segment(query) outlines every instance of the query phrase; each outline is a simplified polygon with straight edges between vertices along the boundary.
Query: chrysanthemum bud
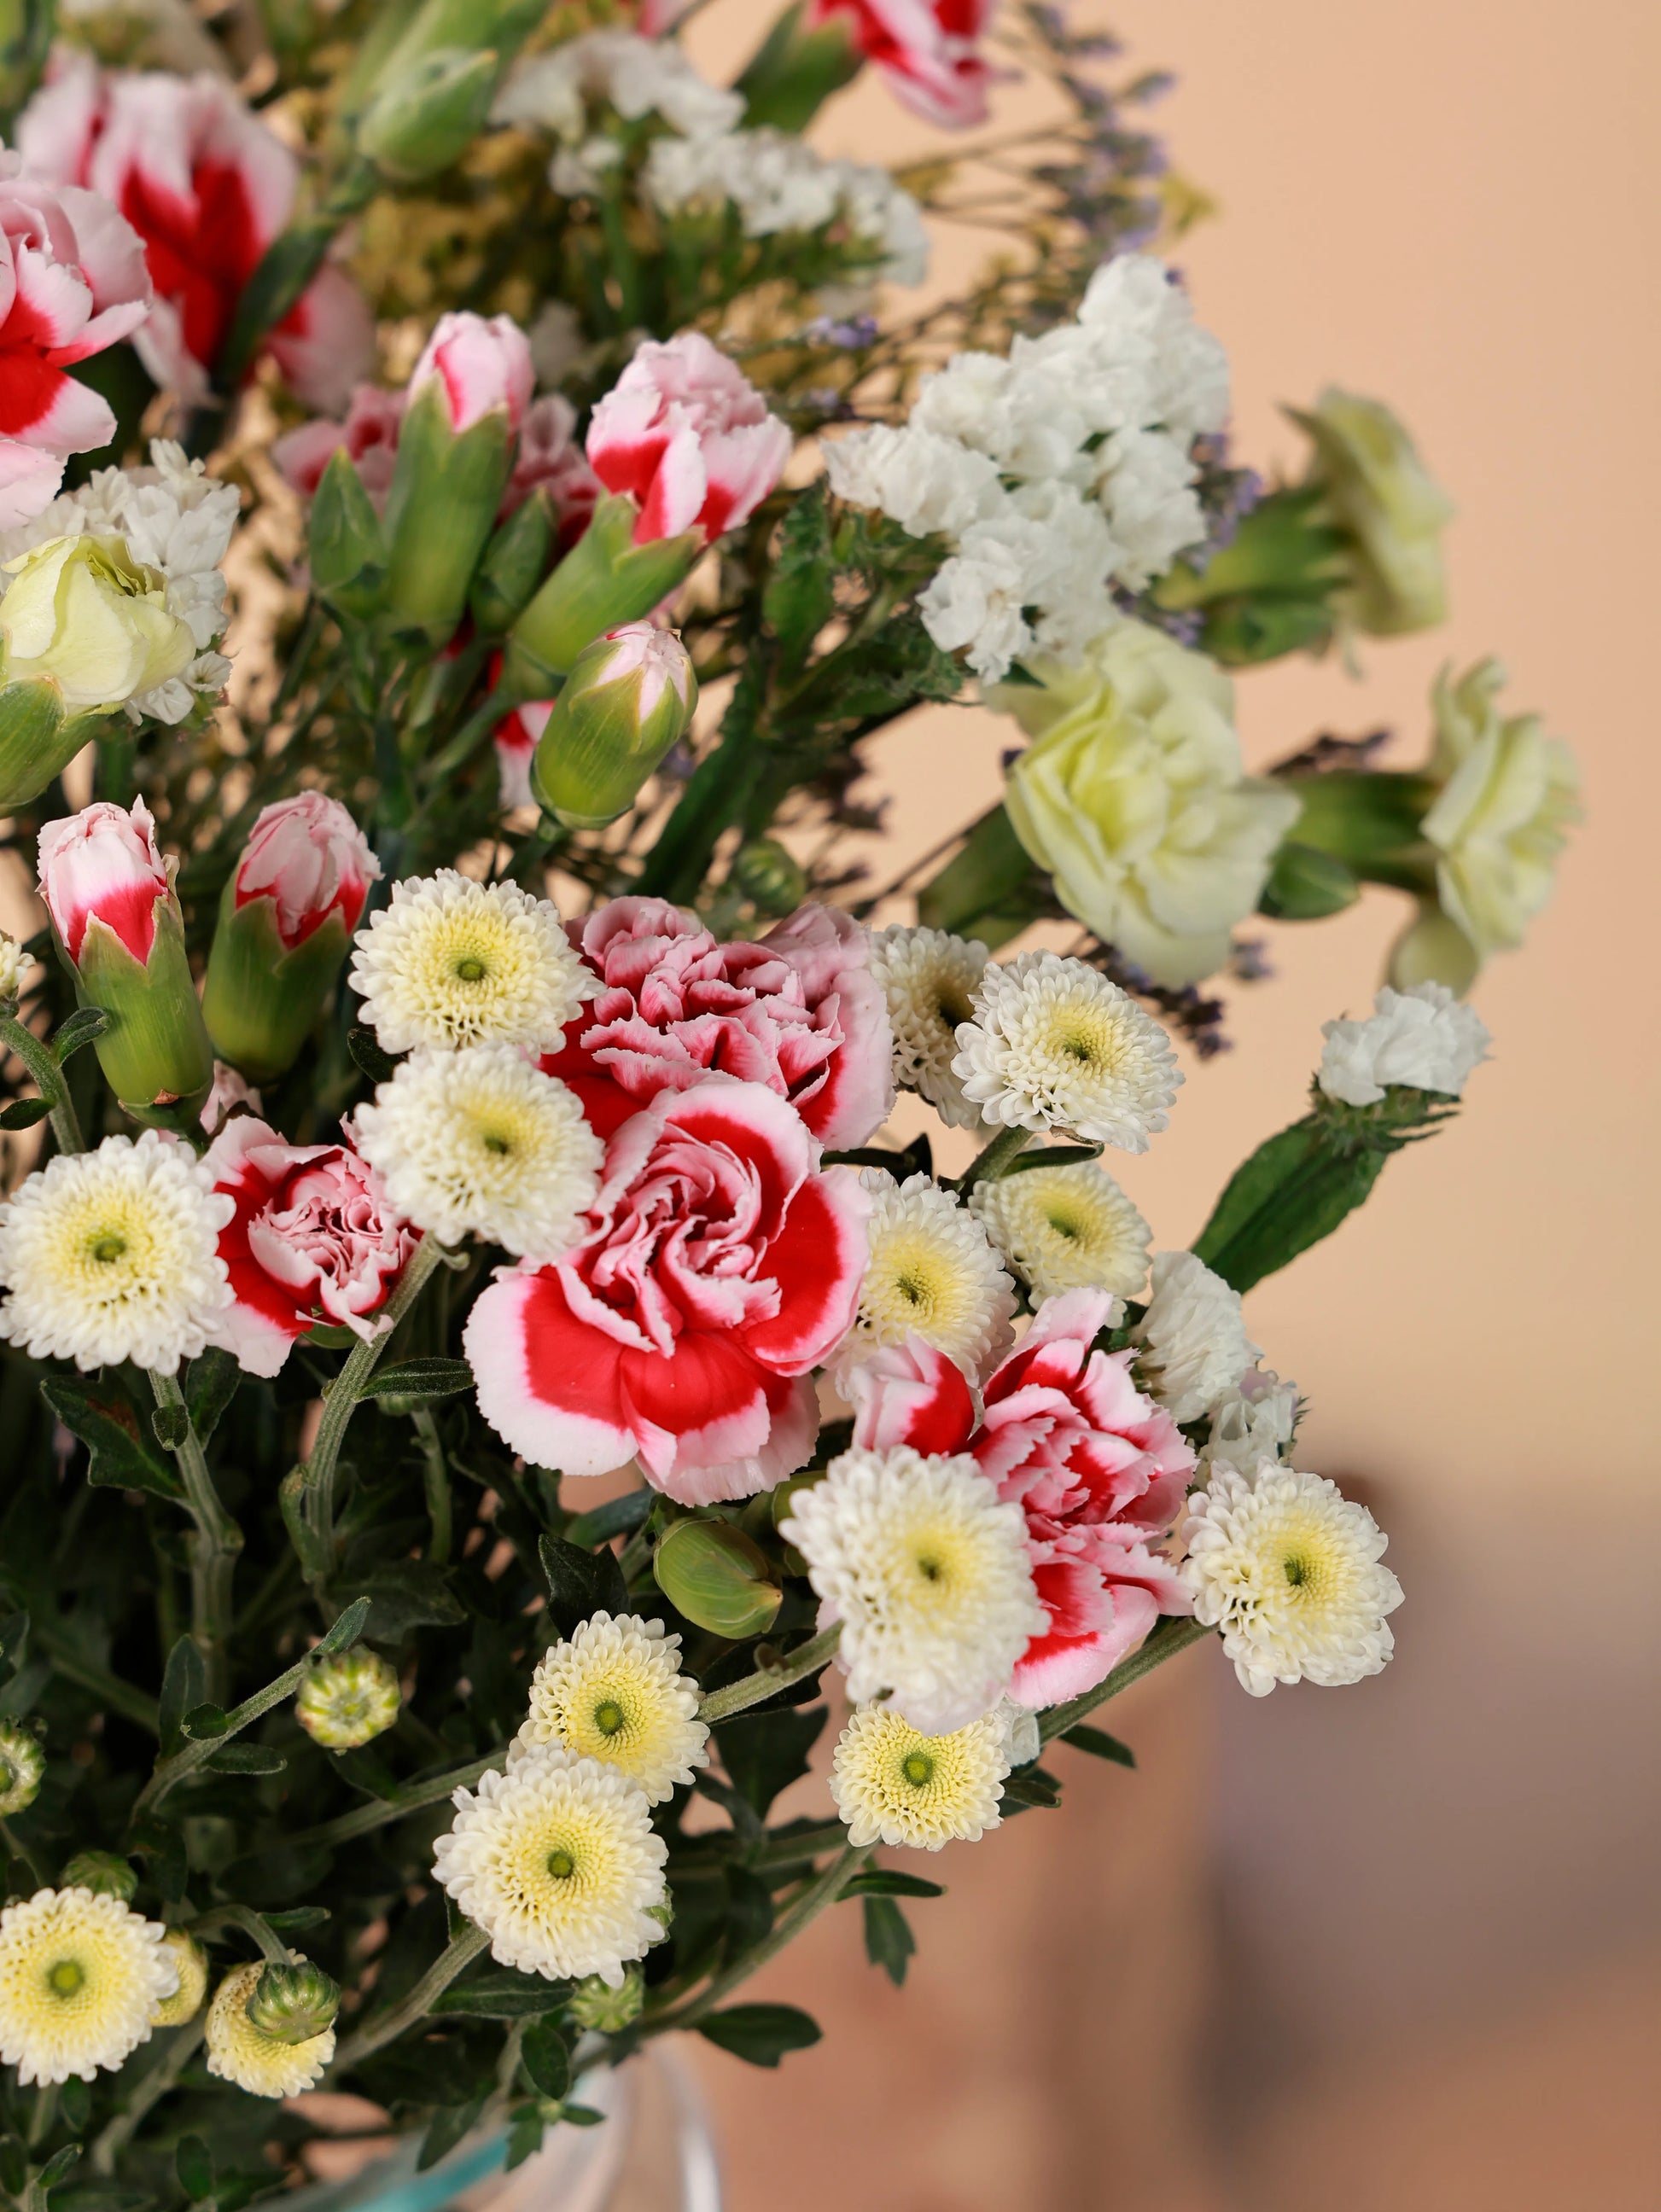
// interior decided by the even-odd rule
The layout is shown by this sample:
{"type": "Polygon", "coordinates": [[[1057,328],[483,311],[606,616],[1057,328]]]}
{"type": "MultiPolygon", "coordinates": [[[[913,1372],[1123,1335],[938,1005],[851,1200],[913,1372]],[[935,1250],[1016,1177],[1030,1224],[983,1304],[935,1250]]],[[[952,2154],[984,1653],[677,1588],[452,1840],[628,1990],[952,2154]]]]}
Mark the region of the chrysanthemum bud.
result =
{"type": "Polygon", "coordinates": [[[356,134],[358,148],[389,179],[414,183],[450,165],[465,149],[486,121],[499,71],[496,52],[447,46],[417,57],[383,83],[360,118],[356,134]]]}
{"type": "Polygon", "coordinates": [[[757,837],[741,847],[733,863],[733,878],[739,889],[762,912],[782,917],[794,913],[807,896],[806,876],[800,863],[776,839],[757,837]]]}
{"type": "Polygon", "coordinates": [[[122,538],[87,535],[52,539],[3,564],[11,580],[0,604],[0,645],[3,645],[5,673],[14,683],[46,678],[55,684],[68,711],[113,707],[179,676],[197,655],[191,628],[166,607],[166,580],[159,571],[133,561],[122,538]]]}
{"type": "Polygon", "coordinates": [[[44,676],[29,681],[7,682],[0,690],[0,811],[9,812],[40,794],[96,731],[100,718],[94,714],[66,714],[62,690],[55,679],[44,676]]]}
{"type": "Polygon", "coordinates": [[[0,1006],[15,1006],[24,989],[27,988],[29,977],[36,964],[33,957],[6,933],[0,931],[0,1006]]]}
{"type": "Polygon", "coordinates": [[[365,1744],[393,1725],[399,1715],[401,1694],[397,1672],[386,1659],[361,1645],[346,1653],[331,1655],[315,1662],[295,1697],[295,1717],[317,1743],[332,1751],[347,1751],[365,1744]]]}
{"type": "Polygon", "coordinates": [[[293,1065],[318,1018],[362,917],[370,885],[381,873],[380,864],[350,814],[338,801],[310,790],[264,809],[225,887],[203,994],[203,1012],[216,1054],[256,1084],[272,1080],[293,1065]]]}
{"type": "Polygon", "coordinates": [[[25,1811],[36,1799],[45,1771],[45,1758],[39,1741],[28,1729],[15,1720],[0,1717],[0,1819],[25,1811]]]}
{"type": "Polygon", "coordinates": [[[178,1964],[179,1987],[173,1995],[160,2001],[151,2012],[152,2025],[161,2027],[181,2026],[193,2018],[200,2008],[206,1992],[209,1967],[207,1953],[184,1929],[170,1929],[162,1938],[162,1945],[178,1964]]]}
{"type": "Polygon", "coordinates": [[[654,1563],[654,1577],[668,1599],[687,1620],[715,1634],[735,1640],[764,1632],[776,1616],[783,1595],[759,1547],[736,1528],[726,1522],[689,1519],[676,1522],[656,1548],[654,1563]]]}
{"type": "Polygon", "coordinates": [[[368,492],[344,445],[332,453],[316,486],[308,521],[308,555],[313,586],[320,599],[343,616],[362,619],[380,610],[385,597],[388,562],[385,532],[368,492]]]}
{"type": "Polygon", "coordinates": [[[267,1963],[245,2006],[247,2019],[257,2032],[284,2044],[295,2045],[311,2040],[332,2027],[338,2010],[341,1992],[338,1984],[322,1969],[308,1960],[298,1960],[289,1965],[267,1963]]]}
{"type": "Polygon", "coordinates": [[[690,657],[677,635],[636,622],[606,634],[578,657],[555,703],[533,757],[532,784],[543,803],[568,828],[600,828],[622,815],[691,721],[698,691],[690,657]]]}
{"type": "Polygon", "coordinates": [[[111,1018],[94,1047],[102,1070],[125,1110],[139,1121],[182,1127],[198,1116],[212,1080],[213,1055],[186,955],[182,916],[173,887],[173,864],[159,854],[151,815],[141,799],[130,810],[98,801],[74,817],[46,824],[39,841],[40,886],[62,955],[73,975],[79,1004],[103,1009],[111,1018]]]}
{"type": "Polygon", "coordinates": [[[644,1984],[642,1970],[636,1964],[626,1968],[621,1987],[613,1988],[599,1974],[591,1975],[579,1982],[567,2002],[567,2011],[573,2023],[581,2028],[603,2033],[618,2033],[629,2027],[639,2014],[643,2004],[644,1984]]]}
{"type": "Polygon", "coordinates": [[[60,1888],[82,1887],[99,1894],[113,1896],[124,1904],[130,1903],[137,1888],[137,1874],[130,1863],[114,1853],[94,1850],[78,1853],[63,1868],[58,1884],[60,1888]]]}
{"type": "Polygon", "coordinates": [[[493,635],[505,632],[524,610],[543,578],[554,540],[556,515],[547,489],[538,487],[523,501],[490,540],[473,583],[471,597],[472,613],[480,629],[493,635]]]}
{"type": "Polygon", "coordinates": [[[546,697],[588,645],[609,631],[648,615],[684,579],[701,550],[702,539],[696,529],[638,544],[634,541],[638,510],[632,497],[621,494],[599,499],[587,528],[514,623],[509,638],[503,683],[516,697],[546,697]]]}

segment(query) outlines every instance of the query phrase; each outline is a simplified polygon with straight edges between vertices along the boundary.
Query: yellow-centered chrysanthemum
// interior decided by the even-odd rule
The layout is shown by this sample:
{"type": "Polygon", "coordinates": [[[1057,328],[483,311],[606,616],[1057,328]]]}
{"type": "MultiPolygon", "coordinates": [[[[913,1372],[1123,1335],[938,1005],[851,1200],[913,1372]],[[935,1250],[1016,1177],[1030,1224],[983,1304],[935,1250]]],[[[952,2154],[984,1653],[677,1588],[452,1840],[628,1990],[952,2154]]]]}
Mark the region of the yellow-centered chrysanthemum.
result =
{"type": "Polygon", "coordinates": [[[163,1948],[176,1964],[179,1979],[176,1991],[154,2006],[150,2019],[155,2027],[179,2026],[195,2017],[206,1993],[209,1966],[206,1951],[183,1929],[168,1929],[162,1938],[163,1948]]]}
{"type": "Polygon", "coordinates": [[[958,1025],[973,1018],[972,1000],[990,958],[986,945],[932,928],[895,926],[873,933],[871,965],[885,994],[893,1036],[895,1081],[924,1097],[949,1126],[978,1127],[981,1119],[980,1108],[964,1099],[961,1081],[952,1072],[958,1025]]]}
{"type": "Polygon", "coordinates": [[[0,2060],[17,2066],[19,2084],[63,2082],[74,2075],[90,2081],[100,2069],[115,2069],[150,2035],[155,2006],[178,1987],[178,1969],[160,1924],[147,1921],[116,1898],[80,1887],[58,1891],[45,1889],[0,1912],[0,2060]]]}
{"type": "Polygon", "coordinates": [[[890,1707],[873,1705],[855,1712],[835,1747],[831,1795],[857,1848],[878,1843],[937,1851],[950,1839],[976,1840],[999,1823],[1002,1782],[1009,1771],[1007,1723],[1000,1709],[946,1735],[928,1735],[914,1728],[890,1707]]]}
{"type": "Polygon", "coordinates": [[[861,1178],[873,1203],[867,1230],[869,1252],[855,1327],[843,1350],[842,1364],[855,1364],[873,1346],[901,1344],[914,1332],[974,1375],[1009,1345],[1014,1291],[979,1221],[929,1176],[916,1175],[900,1183],[881,1170],[866,1170],[861,1178]]]}
{"type": "Polygon", "coordinates": [[[974,1186],[969,1206],[1004,1259],[1040,1300],[1076,1288],[1104,1288],[1121,1297],[1135,1297],[1146,1283],[1151,1231],[1139,1212],[1114,1180],[1095,1164],[1088,1161],[1050,1167],[1037,1165],[974,1186]]]}
{"type": "Polygon", "coordinates": [[[697,1717],[697,1685],[679,1673],[680,1638],[664,1632],[662,1622],[599,1612],[544,1656],[532,1680],[528,1713],[516,1741],[514,1755],[551,1743],[616,1767],[636,1783],[651,1803],[664,1802],[707,1760],[708,1726],[697,1717]]]}
{"type": "Polygon", "coordinates": [[[263,1960],[235,1967],[222,1979],[209,2008],[205,2027],[207,2070],[255,2096],[277,2099],[295,2095],[315,2086],[335,2054],[336,2037],[333,2027],[299,2043],[288,2043],[261,2033],[247,2017],[246,2007],[264,1972],[263,1960]]]}

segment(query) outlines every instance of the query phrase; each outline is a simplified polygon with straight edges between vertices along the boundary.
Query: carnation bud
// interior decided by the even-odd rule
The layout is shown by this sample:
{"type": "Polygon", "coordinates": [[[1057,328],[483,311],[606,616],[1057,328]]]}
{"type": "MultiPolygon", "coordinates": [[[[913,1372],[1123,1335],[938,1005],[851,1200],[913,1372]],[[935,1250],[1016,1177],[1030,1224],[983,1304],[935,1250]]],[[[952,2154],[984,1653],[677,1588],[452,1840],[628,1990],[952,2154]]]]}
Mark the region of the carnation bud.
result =
{"type": "Polygon", "coordinates": [[[1258,904],[1259,911],[1273,918],[1295,921],[1320,918],[1343,909],[1359,898],[1360,884],[1353,869],[1335,856],[1307,845],[1288,841],[1280,847],[1258,904]]]}
{"type": "Polygon", "coordinates": [[[359,1747],[391,1728],[398,1718],[402,1696],[397,1672],[386,1659],[361,1645],[346,1653],[330,1655],[314,1662],[295,1697],[295,1717],[314,1741],[327,1749],[338,1752],[359,1747]]]}
{"type": "Polygon", "coordinates": [[[283,2044],[296,2045],[322,2035],[333,2023],[340,2005],[340,1986],[322,1969],[307,1960],[298,1959],[286,1965],[273,1961],[266,1965],[245,2006],[247,2020],[258,2032],[283,2044]]]}
{"type": "Polygon", "coordinates": [[[65,714],[63,690],[54,678],[45,677],[6,684],[0,690],[0,813],[10,813],[44,790],[97,731],[100,718],[95,714],[65,714]]]}
{"type": "Polygon", "coordinates": [[[644,1990],[643,1972],[636,1963],[627,1966],[621,1986],[613,1988],[599,1974],[590,1975],[577,1983],[565,2005],[569,2018],[579,2028],[609,2033],[619,2033],[630,2026],[642,2009],[644,1990]]]}
{"type": "Polygon", "coordinates": [[[566,826],[575,829],[601,828],[623,813],[691,721],[698,691],[689,654],[676,635],[639,622],[608,633],[579,656],[553,706],[534,756],[531,780],[543,804],[566,826]]]}
{"type": "Polygon", "coordinates": [[[783,1595],[764,1554],[753,1540],[727,1522],[688,1519],[675,1522],[655,1549],[653,1571],[660,1589],[686,1620],[724,1638],[737,1640],[764,1633],[776,1616],[783,1595]]]}
{"type": "Polygon", "coordinates": [[[127,1860],[112,1852],[93,1850],[76,1854],[62,1869],[58,1886],[62,1888],[84,1887],[96,1894],[110,1895],[124,1904],[130,1903],[137,1888],[137,1874],[127,1860]]]}
{"type": "Polygon", "coordinates": [[[486,634],[499,635],[508,630],[529,602],[544,576],[555,535],[555,513],[546,489],[535,489],[495,532],[473,581],[470,605],[475,622],[486,634]]]}
{"type": "Polygon", "coordinates": [[[158,570],[134,562],[121,537],[84,535],[52,539],[3,564],[11,580],[0,603],[0,646],[3,646],[5,675],[13,682],[49,678],[67,710],[110,708],[180,675],[197,654],[191,628],[166,607],[166,580],[158,570]]]}
{"type": "Polygon", "coordinates": [[[175,1928],[167,1930],[161,1943],[177,1962],[179,1985],[173,1995],[160,2001],[151,2013],[152,2025],[159,2027],[181,2026],[193,2018],[201,2007],[207,1988],[209,1964],[206,1952],[186,1929],[175,1928]]]}
{"type": "Polygon", "coordinates": [[[797,3],[779,17],[734,86],[745,99],[745,128],[770,127],[795,136],[804,131],[826,99],[853,80],[864,61],[849,11],[839,10],[810,29],[804,25],[804,8],[797,3]]]}
{"type": "Polygon", "coordinates": [[[498,57],[493,51],[446,47],[411,58],[404,67],[385,79],[360,118],[356,135],[358,149],[394,182],[412,183],[448,167],[462,153],[485,124],[499,74],[498,57]]]}
{"type": "Polygon", "coordinates": [[[265,808],[223,891],[204,988],[203,1012],[216,1053],[253,1082],[270,1081],[292,1066],[316,1023],[363,913],[370,885],[382,872],[362,831],[339,801],[308,790],[265,808]]]}
{"type": "Polygon", "coordinates": [[[733,863],[733,878],[738,887],[754,905],[766,914],[781,917],[793,914],[806,897],[807,884],[805,871],[786,848],[772,838],[757,838],[741,847],[733,863]]]}
{"type": "Polygon", "coordinates": [[[368,493],[344,446],[333,452],[317,485],[308,519],[308,547],[312,583],[319,598],[343,616],[361,619],[378,611],[384,599],[388,567],[385,533],[368,493]]]}
{"type": "Polygon", "coordinates": [[[0,1717],[0,1819],[25,1811],[36,1799],[45,1771],[45,1756],[37,1737],[27,1728],[14,1719],[0,1717]]]}
{"type": "Polygon", "coordinates": [[[42,828],[39,842],[40,887],[62,956],[74,977],[78,1004],[102,1008],[110,1020],[94,1044],[103,1073],[125,1111],[138,1121],[184,1129],[197,1121],[212,1079],[213,1055],[186,954],[182,916],[173,887],[173,864],[160,855],[149,811],[141,799],[129,810],[102,801],[42,828]]]}
{"type": "Polygon", "coordinates": [[[590,643],[607,632],[645,617],[684,580],[701,549],[702,539],[695,530],[636,545],[634,533],[639,511],[631,495],[618,493],[599,499],[587,528],[511,626],[506,664],[505,686],[519,698],[545,697],[590,643]]]}

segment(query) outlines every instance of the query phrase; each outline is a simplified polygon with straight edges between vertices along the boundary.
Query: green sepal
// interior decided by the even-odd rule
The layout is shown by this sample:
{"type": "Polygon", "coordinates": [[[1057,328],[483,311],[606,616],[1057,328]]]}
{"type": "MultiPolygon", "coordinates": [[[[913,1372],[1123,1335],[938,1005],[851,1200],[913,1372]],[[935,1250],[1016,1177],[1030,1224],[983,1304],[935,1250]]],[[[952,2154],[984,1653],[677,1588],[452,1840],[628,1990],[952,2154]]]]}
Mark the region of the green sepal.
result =
{"type": "Polygon", "coordinates": [[[544,577],[555,538],[555,518],[547,489],[537,486],[491,537],[472,585],[470,609],[479,630],[490,635],[505,633],[526,608],[544,577]]]}
{"type": "Polygon", "coordinates": [[[864,58],[849,24],[839,12],[819,28],[804,28],[804,8],[796,3],[780,15],[733,87],[745,100],[745,124],[749,130],[766,126],[795,136],[806,130],[826,99],[851,82],[861,68],[864,58]]]}
{"type": "Polygon", "coordinates": [[[1258,911],[1272,918],[1295,921],[1322,918],[1346,908],[1360,896],[1360,881],[1348,863],[1314,847],[1288,840],[1279,848],[1258,902],[1258,911]]]}
{"type": "Polygon", "coordinates": [[[451,426],[442,380],[435,375],[423,385],[403,417],[384,526],[390,555],[385,605],[396,628],[418,633],[434,647],[447,642],[466,606],[474,573],[490,534],[511,467],[512,437],[506,409],[494,408],[459,434],[451,426]]]}
{"type": "Polygon", "coordinates": [[[389,559],[384,530],[357,470],[344,447],[337,449],[326,465],[313,500],[308,523],[308,553],[313,585],[319,597],[344,617],[364,618],[377,611],[384,601],[389,559]]]}
{"type": "Polygon", "coordinates": [[[212,1080],[213,1053],[186,954],[182,919],[172,893],[154,904],[154,935],[148,962],[137,962],[118,935],[94,915],[85,925],[78,964],[65,958],[81,1006],[100,1008],[109,1018],[108,1027],[94,1040],[101,1070],[125,1112],[140,1122],[182,1131],[195,1127],[212,1080]]]}
{"type": "Polygon", "coordinates": [[[336,984],[350,945],[350,936],[338,908],[293,949],[283,944],[274,898],[265,895],[237,905],[234,872],[224,885],[204,986],[201,1008],[215,1053],[256,1085],[271,1081],[292,1067],[313,1030],[336,984]]]}
{"type": "Polygon", "coordinates": [[[636,546],[633,533],[638,510],[629,495],[610,495],[598,501],[587,531],[542,585],[510,629],[502,688],[508,702],[548,697],[587,646],[611,629],[645,617],[685,578],[702,548],[695,531],[636,546]]]}
{"type": "Polygon", "coordinates": [[[1422,818],[1439,794],[1439,787],[1427,775],[1399,772],[1367,770],[1330,770],[1275,779],[1297,793],[1303,808],[1290,833],[1292,842],[1341,860],[1361,877],[1412,886],[1421,878],[1427,888],[1433,880],[1433,855],[1422,840],[1422,818]]]}
{"type": "Polygon", "coordinates": [[[53,678],[45,677],[0,686],[0,814],[9,814],[42,793],[98,731],[106,718],[97,711],[65,715],[60,687],[53,678]]]}
{"type": "Polygon", "coordinates": [[[359,118],[356,134],[358,149],[392,182],[416,183],[453,165],[485,125],[500,72],[498,55],[490,48],[473,51],[451,46],[414,57],[405,69],[386,77],[359,118]]]}

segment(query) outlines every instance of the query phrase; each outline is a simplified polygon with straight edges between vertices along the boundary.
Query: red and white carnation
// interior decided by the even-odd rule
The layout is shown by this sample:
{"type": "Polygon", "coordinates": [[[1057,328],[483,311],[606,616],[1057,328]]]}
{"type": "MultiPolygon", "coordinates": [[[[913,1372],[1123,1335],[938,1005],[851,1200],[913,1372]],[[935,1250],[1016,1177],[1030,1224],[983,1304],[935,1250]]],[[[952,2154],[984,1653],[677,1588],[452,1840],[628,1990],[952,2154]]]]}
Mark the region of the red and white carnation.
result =
{"type": "Polygon", "coordinates": [[[642,343],[613,388],[595,407],[587,439],[587,457],[601,483],[611,492],[631,494],[640,508],[633,535],[638,544],[694,531],[706,544],[743,523],[777,483],[791,452],[791,433],[734,364],[700,332],[690,330],[666,343],[642,343]]]}
{"type": "Polygon", "coordinates": [[[988,92],[993,72],[978,49],[996,0],[812,0],[807,21],[815,27],[838,20],[845,23],[861,55],[882,73],[900,101],[930,122],[945,128],[972,127],[986,120],[988,92]]]}
{"type": "Polygon", "coordinates": [[[502,504],[502,515],[511,514],[538,488],[547,491],[555,512],[559,548],[565,550],[584,532],[603,488],[575,436],[575,410],[563,394],[550,392],[534,399],[524,412],[514,463],[502,504]]]}
{"type": "Polygon", "coordinates": [[[807,1462],[819,1421],[810,1371],[828,1356],[853,1321],[864,1259],[867,1200],[852,1169],[819,1170],[819,1148],[789,1103],[764,1085],[709,1073],[686,1094],[670,1092],[624,1122],[608,1145],[600,1189],[579,1240],[560,1261],[535,1270],[503,1271],[475,1304],[465,1335],[482,1413],[511,1448],[535,1462],[575,1475],[602,1474],[636,1457],[651,1484],[684,1504],[707,1504],[760,1492],[807,1462]]]}
{"type": "Polygon", "coordinates": [[[307,499],[313,496],[334,451],[344,447],[378,513],[383,508],[391,486],[401,423],[406,395],[362,382],[354,388],[344,422],[320,417],[302,424],[277,440],[272,447],[272,459],[292,487],[307,499]]]}
{"type": "Polygon", "coordinates": [[[141,798],[128,811],[110,801],[96,801],[74,816],[46,823],[39,835],[38,854],[40,890],[67,958],[78,968],[88,929],[94,922],[112,932],[139,963],[148,963],[155,939],[155,906],[169,896],[173,866],[159,852],[153,816],[141,798]]]}
{"type": "Polygon", "coordinates": [[[529,407],[534,379],[527,337],[507,315],[484,317],[467,310],[442,314],[411,374],[407,396],[411,403],[428,383],[435,381],[443,393],[452,428],[459,435],[494,410],[505,410],[511,429],[517,431],[529,407]]]}
{"type": "Polygon", "coordinates": [[[604,986],[567,1028],[563,1046],[540,1064],[575,1091],[593,1127],[604,1137],[665,1090],[688,1091],[714,1071],[762,1085],[791,1103],[812,1135],[831,1150],[864,1144],[892,1108],[891,1043],[885,993],[871,971],[869,932],[845,912],[808,903],[757,943],[717,941],[693,916],[666,901],[631,896],[610,902],[571,929],[574,941],[604,986]]]}
{"type": "Polygon", "coordinates": [[[280,1371],[294,1343],[320,1324],[344,1326],[367,1340],[420,1236],[392,1212],[374,1172],[344,1143],[296,1147],[254,1115],[233,1115],[206,1152],[204,1163],[216,1189],[233,1200],[235,1212],[219,1235],[218,1254],[228,1271],[234,1303],[217,1317],[211,1340],[234,1354],[243,1370],[269,1378],[280,1371]]]}
{"type": "Polygon", "coordinates": [[[257,819],[234,873],[236,909],[264,896],[271,899],[277,935],[289,951],[309,938],[334,913],[338,913],[348,936],[356,930],[371,885],[382,873],[380,864],[355,819],[340,802],[318,791],[307,790],[265,807],[257,819]]]}

